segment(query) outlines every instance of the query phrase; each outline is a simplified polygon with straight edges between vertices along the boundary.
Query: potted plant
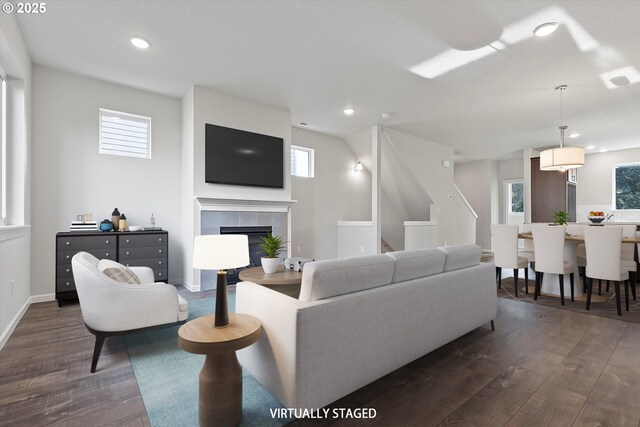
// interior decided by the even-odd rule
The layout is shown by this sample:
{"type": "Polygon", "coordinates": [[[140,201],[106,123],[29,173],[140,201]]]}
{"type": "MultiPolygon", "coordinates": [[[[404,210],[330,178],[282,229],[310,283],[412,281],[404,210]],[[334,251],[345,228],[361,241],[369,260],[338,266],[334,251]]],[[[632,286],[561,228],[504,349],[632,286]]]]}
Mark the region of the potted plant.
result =
{"type": "Polygon", "coordinates": [[[554,224],[559,225],[564,225],[568,224],[569,216],[568,212],[564,211],[556,211],[558,212],[554,212],[554,224]]]}
{"type": "Polygon", "coordinates": [[[265,273],[269,274],[271,273],[275,273],[277,269],[279,258],[278,259],[279,254],[285,247],[286,243],[283,238],[270,234],[265,237],[260,237],[260,242],[258,245],[264,255],[261,259],[262,267],[265,273]]]}

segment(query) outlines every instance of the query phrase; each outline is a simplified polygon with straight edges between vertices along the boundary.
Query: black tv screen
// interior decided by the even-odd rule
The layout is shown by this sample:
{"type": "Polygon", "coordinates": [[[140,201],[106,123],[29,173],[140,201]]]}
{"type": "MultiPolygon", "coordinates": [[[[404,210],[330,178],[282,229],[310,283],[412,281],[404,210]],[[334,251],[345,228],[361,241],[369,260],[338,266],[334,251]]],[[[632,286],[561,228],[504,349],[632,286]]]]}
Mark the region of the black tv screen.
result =
{"type": "Polygon", "coordinates": [[[276,137],[239,130],[210,124],[206,124],[205,141],[205,182],[210,183],[264,187],[283,188],[284,176],[284,164],[283,139],[276,137]]]}

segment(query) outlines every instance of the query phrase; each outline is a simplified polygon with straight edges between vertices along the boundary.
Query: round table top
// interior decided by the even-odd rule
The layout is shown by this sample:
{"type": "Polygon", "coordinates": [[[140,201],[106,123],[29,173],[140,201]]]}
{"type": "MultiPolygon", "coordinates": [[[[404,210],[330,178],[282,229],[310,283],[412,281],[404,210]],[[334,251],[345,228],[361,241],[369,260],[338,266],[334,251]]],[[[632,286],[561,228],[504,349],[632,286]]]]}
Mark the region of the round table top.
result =
{"type": "Polygon", "coordinates": [[[240,280],[252,282],[257,284],[270,286],[285,285],[300,285],[302,280],[302,272],[286,269],[281,264],[275,273],[268,274],[260,267],[255,267],[242,270],[239,274],[240,280]]]}
{"type": "Polygon", "coordinates": [[[222,328],[218,328],[214,327],[215,315],[205,316],[192,320],[181,326],[178,332],[178,341],[179,347],[188,352],[198,354],[220,354],[233,352],[246,347],[257,341],[261,334],[262,330],[261,322],[256,317],[246,314],[229,313],[229,326],[222,328]]]}

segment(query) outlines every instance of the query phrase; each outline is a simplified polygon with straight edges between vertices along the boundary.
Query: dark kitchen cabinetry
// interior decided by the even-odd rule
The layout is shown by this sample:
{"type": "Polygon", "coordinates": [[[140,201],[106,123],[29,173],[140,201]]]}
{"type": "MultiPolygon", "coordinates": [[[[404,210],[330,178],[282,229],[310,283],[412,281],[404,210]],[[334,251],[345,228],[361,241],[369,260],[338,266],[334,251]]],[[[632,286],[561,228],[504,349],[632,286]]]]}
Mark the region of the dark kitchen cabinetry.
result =
{"type": "Polygon", "coordinates": [[[540,171],[540,158],[531,158],[531,223],[542,222],[550,223],[554,221],[554,212],[559,211],[565,211],[569,213],[569,222],[576,222],[576,180],[575,170],[567,171],[540,171]]]}
{"type": "Polygon", "coordinates": [[[164,231],[134,232],[61,232],[56,234],[56,298],[60,306],[64,300],[77,298],[76,288],[72,272],[71,259],[77,252],[84,251],[90,253],[100,259],[110,259],[121,263],[127,266],[146,266],[153,269],[155,280],[167,282],[168,274],[168,233],[164,231]]]}

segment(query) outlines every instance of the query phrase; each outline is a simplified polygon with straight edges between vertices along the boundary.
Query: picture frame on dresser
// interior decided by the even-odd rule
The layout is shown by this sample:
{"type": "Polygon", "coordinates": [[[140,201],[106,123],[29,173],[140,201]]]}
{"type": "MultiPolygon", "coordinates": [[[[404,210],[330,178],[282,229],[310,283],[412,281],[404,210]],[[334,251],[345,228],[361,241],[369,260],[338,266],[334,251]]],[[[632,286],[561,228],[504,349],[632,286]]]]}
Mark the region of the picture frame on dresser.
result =
{"type": "Polygon", "coordinates": [[[100,259],[108,259],[119,262],[127,266],[144,266],[152,268],[156,282],[168,282],[168,231],[117,232],[83,231],[81,232],[60,232],[56,234],[56,272],[55,281],[56,289],[55,294],[60,308],[64,301],[77,299],[77,294],[71,266],[71,260],[76,253],[83,251],[90,253],[100,259]]]}

